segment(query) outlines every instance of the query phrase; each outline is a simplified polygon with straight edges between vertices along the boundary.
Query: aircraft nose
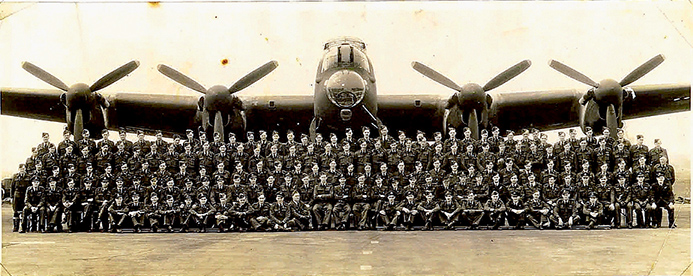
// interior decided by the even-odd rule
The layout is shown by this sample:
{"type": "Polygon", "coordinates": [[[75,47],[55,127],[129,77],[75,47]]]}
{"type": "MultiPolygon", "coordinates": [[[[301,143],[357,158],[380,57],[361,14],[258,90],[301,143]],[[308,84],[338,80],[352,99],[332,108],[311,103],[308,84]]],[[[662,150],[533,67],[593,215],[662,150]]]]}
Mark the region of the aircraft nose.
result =
{"type": "Polygon", "coordinates": [[[326,92],[329,99],[336,105],[340,107],[352,107],[359,103],[363,99],[366,88],[366,81],[357,73],[350,70],[342,70],[334,73],[326,82],[326,92]]]}
{"type": "Polygon", "coordinates": [[[351,120],[352,116],[352,111],[349,109],[342,109],[340,112],[340,116],[343,121],[347,121],[351,120]]]}

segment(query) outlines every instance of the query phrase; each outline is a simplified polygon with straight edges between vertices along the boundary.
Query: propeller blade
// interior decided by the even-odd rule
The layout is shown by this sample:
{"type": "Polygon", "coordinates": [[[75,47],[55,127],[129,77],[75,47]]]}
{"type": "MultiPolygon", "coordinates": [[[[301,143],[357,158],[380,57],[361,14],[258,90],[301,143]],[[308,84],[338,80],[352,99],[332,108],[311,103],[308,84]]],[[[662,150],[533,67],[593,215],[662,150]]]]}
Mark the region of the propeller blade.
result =
{"type": "Polygon", "coordinates": [[[232,94],[246,88],[259,80],[271,72],[278,67],[278,62],[273,60],[272,60],[254,70],[243,77],[237,81],[230,87],[228,91],[232,94]]]}
{"type": "Polygon", "coordinates": [[[589,85],[593,87],[598,87],[598,83],[597,83],[588,77],[572,68],[564,64],[554,60],[550,60],[549,66],[567,76],[585,84],[589,85]]]}
{"type": "Polygon", "coordinates": [[[625,86],[630,84],[637,80],[648,73],[659,65],[664,61],[664,55],[659,54],[646,62],[634,70],[625,77],[623,79],[619,84],[622,86],[625,86]]]}
{"type": "Polygon", "coordinates": [[[61,90],[66,91],[70,88],[63,82],[57,78],[46,71],[31,63],[26,61],[22,63],[22,68],[31,74],[49,84],[61,90]]]}
{"type": "Polygon", "coordinates": [[[93,93],[108,86],[119,80],[138,68],[139,64],[139,61],[134,60],[114,70],[101,78],[91,85],[90,89],[93,93]]]}
{"type": "Polygon", "coordinates": [[[484,85],[483,90],[486,92],[496,88],[522,73],[526,70],[531,66],[531,60],[524,60],[522,61],[499,74],[484,85]]]}
{"type": "Polygon", "coordinates": [[[205,94],[206,90],[203,86],[194,80],[187,76],[164,64],[160,64],[157,66],[157,70],[164,75],[180,84],[198,92],[205,94]]]}
{"type": "Polygon", "coordinates": [[[421,63],[414,61],[416,62],[412,62],[412,68],[427,77],[447,87],[460,92],[462,88],[454,82],[448,78],[427,66],[421,63]]]}

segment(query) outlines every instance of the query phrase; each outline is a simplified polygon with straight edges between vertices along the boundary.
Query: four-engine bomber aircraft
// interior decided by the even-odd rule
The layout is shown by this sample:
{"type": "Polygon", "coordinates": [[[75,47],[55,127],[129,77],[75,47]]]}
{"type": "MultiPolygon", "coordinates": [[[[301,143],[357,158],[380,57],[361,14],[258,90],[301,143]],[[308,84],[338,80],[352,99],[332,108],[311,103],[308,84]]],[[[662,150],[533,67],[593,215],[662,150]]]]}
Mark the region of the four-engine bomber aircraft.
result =
{"type": "Polygon", "coordinates": [[[244,136],[245,131],[272,130],[285,131],[289,129],[309,134],[334,132],[341,133],[348,127],[356,130],[363,126],[374,128],[385,125],[391,130],[405,130],[411,138],[417,129],[424,131],[429,135],[436,131],[444,131],[450,126],[458,129],[469,126],[476,138],[480,129],[495,125],[504,130],[533,127],[542,130],[547,130],[578,126],[583,128],[590,126],[598,132],[606,125],[614,136],[624,119],[628,119],[690,110],[690,84],[676,84],[628,86],[664,61],[661,55],[655,56],[619,81],[607,79],[598,83],[564,64],[552,60],[549,65],[561,73],[593,87],[587,91],[565,90],[500,93],[492,96],[487,93],[527,70],[532,63],[527,60],[521,61],[493,78],[483,86],[473,83],[461,86],[427,66],[417,62],[412,63],[412,68],[433,80],[456,91],[449,99],[430,95],[377,95],[374,69],[366,54],[366,44],[357,38],[338,38],[324,44],[324,55],[317,68],[314,96],[239,96],[235,94],[273,71],[279,64],[271,60],[245,76],[229,87],[215,85],[207,89],[191,78],[166,65],[160,64],[157,69],[167,77],[203,95],[199,97],[158,94],[124,93],[103,96],[97,92],[135,70],[140,64],[136,61],[130,62],[103,77],[90,86],[82,83],[68,86],[51,74],[28,62],[23,63],[23,69],[60,90],[0,88],[3,115],[67,123],[78,140],[81,136],[81,129],[87,129],[98,138],[102,129],[114,130],[122,127],[130,131],[144,130],[150,133],[158,129],[169,135],[200,127],[209,133],[217,132],[226,137],[229,132],[244,136]]]}

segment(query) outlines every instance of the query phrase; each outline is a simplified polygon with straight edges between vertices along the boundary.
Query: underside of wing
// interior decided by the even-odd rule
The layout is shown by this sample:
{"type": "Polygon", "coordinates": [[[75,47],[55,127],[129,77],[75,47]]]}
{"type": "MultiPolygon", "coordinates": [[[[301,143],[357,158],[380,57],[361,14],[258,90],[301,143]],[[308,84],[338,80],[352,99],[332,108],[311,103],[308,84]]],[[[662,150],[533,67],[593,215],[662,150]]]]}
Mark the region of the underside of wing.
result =
{"type": "Polygon", "coordinates": [[[292,130],[298,133],[308,133],[309,127],[314,113],[313,96],[253,96],[249,97],[242,97],[243,102],[246,110],[247,126],[247,130],[256,132],[260,130],[271,131],[276,130],[283,134],[288,130],[292,130]]]}
{"type": "Polygon", "coordinates": [[[443,120],[445,109],[446,100],[438,95],[378,95],[378,109],[377,116],[382,122],[391,131],[401,130],[405,131],[408,137],[415,137],[417,129],[423,131],[430,137],[432,133],[443,130],[443,120]]]}
{"type": "Polygon", "coordinates": [[[519,92],[513,93],[501,93],[493,96],[493,102],[490,115],[492,124],[497,126],[503,130],[519,130],[525,128],[536,128],[540,130],[550,130],[577,126],[579,122],[579,105],[578,100],[581,95],[577,90],[555,90],[553,91],[519,92]]]}
{"type": "Polygon", "coordinates": [[[60,90],[36,89],[0,88],[1,114],[11,116],[57,122],[65,122],[66,112],[64,105],[60,103],[60,97],[64,92],[60,90]]]}
{"type": "Polygon", "coordinates": [[[111,104],[108,115],[110,129],[117,129],[121,127],[131,132],[137,130],[142,130],[150,134],[160,130],[169,137],[172,134],[185,134],[185,129],[197,129],[200,123],[196,123],[196,117],[198,96],[182,96],[158,94],[119,93],[114,96],[108,97],[111,104]]]}
{"type": "Polygon", "coordinates": [[[623,111],[623,115],[624,119],[631,119],[680,112],[691,110],[690,104],[691,90],[690,84],[668,84],[664,85],[653,85],[631,86],[636,96],[634,99],[630,99],[624,102],[623,111]]]}

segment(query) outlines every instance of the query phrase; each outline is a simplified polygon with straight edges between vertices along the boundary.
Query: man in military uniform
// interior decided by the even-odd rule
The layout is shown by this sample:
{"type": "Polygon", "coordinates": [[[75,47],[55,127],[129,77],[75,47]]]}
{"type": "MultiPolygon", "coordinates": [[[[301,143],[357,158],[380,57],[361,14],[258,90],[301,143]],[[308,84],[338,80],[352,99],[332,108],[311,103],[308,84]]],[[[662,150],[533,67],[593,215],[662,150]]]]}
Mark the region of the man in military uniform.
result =
{"type": "Polygon", "coordinates": [[[504,202],[500,198],[499,193],[495,192],[491,194],[491,198],[487,200],[484,206],[484,210],[486,215],[492,226],[492,229],[498,230],[501,225],[505,223],[505,215],[506,207],[504,202]]]}
{"type": "Polygon", "coordinates": [[[653,166],[659,161],[661,157],[665,157],[668,161],[668,155],[667,150],[662,147],[661,148],[662,143],[660,139],[655,139],[654,142],[655,146],[651,149],[650,150],[648,154],[648,159],[650,163],[651,166],[653,166]]]}
{"type": "Polygon", "coordinates": [[[353,215],[351,213],[351,208],[349,204],[348,204],[351,200],[351,187],[346,185],[346,177],[342,176],[339,179],[339,185],[334,187],[334,198],[336,201],[332,211],[335,220],[336,230],[345,230],[349,227],[349,223],[350,219],[353,215]]]}
{"type": "Polygon", "coordinates": [[[542,229],[549,226],[550,205],[549,205],[541,199],[541,191],[535,191],[532,195],[532,199],[526,202],[527,212],[526,217],[529,222],[537,229],[542,229]]]}
{"type": "Polygon", "coordinates": [[[668,216],[669,228],[675,228],[676,226],[675,222],[674,207],[674,196],[672,184],[666,177],[666,175],[660,173],[656,177],[657,183],[652,187],[653,193],[653,201],[652,205],[654,210],[654,218],[653,225],[654,223],[656,228],[661,227],[663,213],[662,209],[666,209],[668,216]]]}
{"type": "Polygon", "coordinates": [[[276,195],[276,201],[270,208],[269,218],[270,220],[270,224],[273,225],[272,229],[278,231],[289,230],[291,225],[287,225],[291,219],[291,211],[286,203],[284,203],[284,196],[281,192],[276,195]]]}
{"type": "Polygon", "coordinates": [[[462,209],[459,203],[454,199],[452,191],[447,191],[444,196],[444,200],[440,202],[440,212],[438,213],[438,217],[441,223],[445,226],[444,230],[455,230],[454,226],[458,223],[460,213],[462,209]]]}
{"type": "Polygon", "coordinates": [[[556,203],[556,205],[553,209],[553,214],[550,218],[553,223],[557,229],[561,229],[572,228],[574,224],[578,222],[580,218],[578,211],[578,206],[577,202],[573,199],[571,199],[571,192],[568,190],[563,190],[561,197],[556,203]]]}
{"type": "Polygon", "coordinates": [[[460,220],[465,224],[470,225],[469,229],[478,229],[478,227],[484,217],[484,207],[476,198],[473,191],[469,190],[464,199],[460,201],[461,215],[460,220]]]}
{"type": "Polygon", "coordinates": [[[626,175],[622,174],[617,174],[616,178],[618,183],[613,187],[614,199],[614,204],[616,211],[617,221],[617,229],[620,225],[621,210],[625,209],[626,223],[628,228],[631,229],[632,228],[633,216],[632,217],[633,209],[633,203],[631,197],[631,186],[627,184],[626,179],[627,179],[626,175]]]}
{"type": "Polygon", "coordinates": [[[329,228],[330,224],[330,220],[332,213],[333,206],[331,203],[333,199],[334,195],[332,186],[327,180],[327,174],[323,172],[320,175],[320,179],[319,184],[315,185],[314,192],[314,197],[313,213],[318,224],[318,230],[325,230],[329,228]]]}
{"type": "Polygon", "coordinates": [[[631,191],[633,208],[636,214],[637,224],[640,228],[643,228],[651,226],[652,217],[656,204],[653,204],[654,200],[654,194],[650,185],[645,182],[646,175],[641,173],[636,176],[637,182],[631,187],[631,191]]]}
{"type": "Polygon", "coordinates": [[[132,221],[134,229],[134,233],[139,233],[144,225],[144,220],[146,212],[146,207],[144,202],[140,201],[140,194],[136,192],[132,192],[132,199],[128,205],[128,210],[127,215],[132,221]]]}
{"type": "Polygon", "coordinates": [[[71,132],[67,129],[66,128],[63,132],[63,141],[61,141],[58,145],[57,150],[59,155],[64,155],[68,146],[72,146],[71,152],[72,150],[73,152],[77,145],[72,139],[71,141],[71,132]]]}
{"type": "Polygon", "coordinates": [[[620,216],[620,209],[616,208],[614,191],[606,176],[602,176],[599,180],[599,184],[594,187],[593,191],[596,195],[598,201],[602,204],[603,208],[602,213],[603,217],[603,221],[607,224],[611,224],[619,228],[621,223],[620,216]],[[613,223],[609,222],[613,219],[613,223]]]}
{"type": "Polygon", "coordinates": [[[180,206],[176,204],[174,197],[171,195],[167,195],[165,203],[161,207],[159,211],[162,217],[162,225],[169,233],[173,232],[173,227],[179,218],[180,212],[180,206]]]}
{"type": "Polygon", "coordinates": [[[250,220],[251,216],[254,211],[251,206],[247,201],[247,197],[243,192],[237,196],[237,203],[233,205],[229,213],[234,220],[234,224],[238,229],[238,231],[243,232],[247,231],[251,227],[250,220]]]}
{"type": "Polygon", "coordinates": [[[353,202],[352,208],[354,220],[354,224],[358,230],[363,230],[369,228],[369,221],[372,198],[372,192],[370,188],[366,184],[366,179],[365,175],[361,174],[358,177],[358,181],[352,190],[351,198],[353,202]]]}
{"type": "Polygon", "coordinates": [[[631,161],[632,159],[634,163],[642,157],[645,157],[646,161],[647,161],[648,156],[649,152],[648,146],[644,145],[644,136],[642,135],[637,135],[636,137],[637,141],[636,144],[631,146],[630,148],[631,156],[631,161]]]}
{"type": "Polygon", "coordinates": [[[432,190],[428,190],[425,194],[425,200],[419,203],[416,208],[421,218],[425,223],[422,230],[433,230],[433,220],[438,214],[441,208],[437,201],[435,200],[434,195],[432,190]]]}
{"type": "Polygon", "coordinates": [[[402,222],[405,226],[405,230],[410,231],[414,225],[416,219],[419,215],[419,211],[417,208],[417,204],[414,200],[415,196],[413,192],[407,192],[405,195],[405,199],[397,205],[398,211],[402,212],[402,222]]]}
{"type": "Polygon", "coordinates": [[[157,232],[159,227],[161,227],[162,217],[161,210],[162,206],[159,202],[158,194],[154,193],[150,195],[150,202],[144,208],[145,216],[149,222],[149,224],[153,233],[157,232]]]}
{"type": "Polygon", "coordinates": [[[207,197],[203,193],[198,196],[199,203],[194,205],[190,210],[190,212],[196,224],[199,228],[198,232],[205,233],[209,225],[209,221],[212,216],[216,211],[214,207],[209,203],[208,204],[207,197]]]}
{"type": "Polygon", "coordinates": [[[123,194],[116,194],[113,201],[108,208],[109,219],[110,223],[110,229],[112,233],[118,232],[122,232],[121,227],[124,221],[127,217],[129,210],[128,205],[123,202],[123,194]]]}
{"type": "Polygon", "coordinates": [[[13,224],[13,232],[19,231],[21,213],[24,208],[25,196],[27,189],[30,185],[30,177],[26,172],[26,168],[24,164],[19,164],[19,171],[13,175],[10,193],[12,196],[13,224]]]}
{"type": "Polygon", "coordinates": [[[250,222],[254,231],[258,231],[263,230],[267,231],[271,230],[270,209],[271,208],[270,204],[265,202],[266,199],[264,193],[259,193],[257,196],[257,202],[253,203],[251,207],[254,211],[251,217],[250,222]]]}
{"type": "Polygon", "coordinates": [[[584,204],[582,209],[588,223],[587,229],[594,229],[599,223],[603,216],[603,205],[600,201],[599,203],[596,193],[590,193],[589,197],[589,201],[584,204]]]}
{"type": "Polygon", "coordinates": [[[514,227],[514,229],[523,229],[525,224],[526,211],[527,209],[524,203],[520,194],[516,193],[512,193],[511,198],[506,205],[507,213],[507,218],[509,226],[514,227]]]}
{"type": "Polygon", "coordinates": [[[385,227],[384,230],[390,231],[394,229],[397,225],[397,221],[401,214],[398,204],[395,200],[395,194],[390,191],[387,195],[387,200],[380,203],[378,209],[378,213],[385,227]]]}
{"type": "MultiPolygon", "coordinates": [[[[312,219],[310,206],[304,202],[301,201],[301,193],[295,190],[292,194],[292,201],[288,205],[290,217],[289,226],[298,230],[306,230],[312,228],[312,219]]],[[[321,220],[317,220],[318,222],[321,220]]]]}
{"type": "Polygon", "coordinates": [[[61,205],[61,211],[63,214],[62,221],[60,221],[60,217],[56,217],[57,228],[59,233],[62,229],[61,222],[67,224],[68,232],[71,232],[79,230],[78,226],[82,220],[81,221],[78,212],[83,208],[80,208],[80,200],[87,200],[81,198],[81,190],[75,185],[74,181],[70,181],[65,189],[62,189],[62,193],[59,205],[61,205]]]}
{"type": "MultiPolygon", "coordinates": [[[[62,189],[57,186],[57,179],[53,177],[49,177],[47,181],[49,185],[44,191],[44,212],[43,216],[47,221],[47,225],[44,225],[41,231],[44,232],[54,232],[54,229],[61,223],[62,213],[62,189]]],[[[62,232],[62,228],[60,225],[58,232],[62,232]]]]}

